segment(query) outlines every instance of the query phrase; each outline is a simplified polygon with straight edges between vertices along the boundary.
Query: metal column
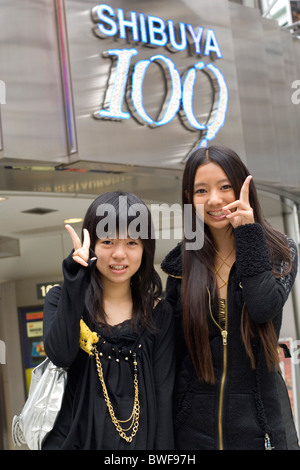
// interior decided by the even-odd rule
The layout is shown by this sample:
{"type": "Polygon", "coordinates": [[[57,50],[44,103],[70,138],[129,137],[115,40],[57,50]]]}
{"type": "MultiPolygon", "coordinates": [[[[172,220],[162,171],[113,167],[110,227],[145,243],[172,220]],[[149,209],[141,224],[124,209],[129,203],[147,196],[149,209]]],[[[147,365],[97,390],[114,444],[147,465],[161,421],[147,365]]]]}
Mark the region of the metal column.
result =
{"type": "MultiPolygon", "coordinates": [[[[282,198],[283,206],[284,209],[282,214],[284,223],[285,233],[293,239],[297,245],[299,251],[300,238],[299,235],[299,225],[298,208],[296,203],[291,200],[286,198],[282,198]],[[289,208],[289,210],[286,209],[289,208]]],[[[297,339],[300,339],[300,275],[298,274],[294,285],[291,293],[292,297],[294,313],[294,317],[297,339]]]]}
{"type": "MultiPolygon", "coordinates": [[[[297,245],[299,256],[299,245],[300,241],[299,232],[299,208],[295,202],[289,199],[281,197],[283,209],[282,213],[284,225],[285,233],[293,239],[297,245]]],[[[300,277],[299,270],[291,294],[293,306],[294,317],[296,336],[295,340],[300,340],[300,277]]],[[[298,393],[296,398],[297,402],[295,409],[295,419],[298,424],[298,429],[297,429],[299,441],[300,441],[300,431],[299,427],[300,419],[300,399],[298,393]]],[[[295,380],[296,390],[300,390],[300,376],[299,363],[297,368],[295,366],[295,380]]]]}

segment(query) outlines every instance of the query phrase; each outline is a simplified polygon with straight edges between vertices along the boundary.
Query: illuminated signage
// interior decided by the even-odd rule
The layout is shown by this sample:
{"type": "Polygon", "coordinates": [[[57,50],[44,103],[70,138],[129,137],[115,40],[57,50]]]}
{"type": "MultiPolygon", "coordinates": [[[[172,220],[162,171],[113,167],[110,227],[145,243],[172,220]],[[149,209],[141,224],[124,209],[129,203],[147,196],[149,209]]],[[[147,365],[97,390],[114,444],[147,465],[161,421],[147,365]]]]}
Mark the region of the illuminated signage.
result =
{"type": "Polygon", "coordinates": [[[39,299],[43,299],[45,298],[47,293],[53,288],[51,287],[62,285],[62,282],[56,282],[56,281],[54,282],[41,284],[37,284],[36,286],[37,290],[37,298],[39,299]]]}
{"type": "Polygon", "coordinates": [[[169,45],[177,51],[181,51],[187,48],[189,36],[194,45],[196,54],[201,54],[201,42],[204,42],[203,55],[208,56],[214,52],[218,58],[223,58],[214,31],[209,28],[204,36],[204,27],[198,27],[196,31],[192,25],[181,22],[175,27],[174,22],[170,20],[166,22],[159,17],[149,15],[146,17],[143,13],[129,12],[130,19],[126,19],[124,13],[123,9],[118,8],[116,12],[111,6],[103,4],[93,8],[92,13],[93,21],[97,23],[94,29],[95,34],[101,38],[118,36],[122,39],[129,39],[135,42],[139,42],[158,47],[163,47],[169,45]],[[180,40],[177,42],[177,32],[179,32],[180,40]]]}
{"type": "MultiPolygon", "coordinates": [[[[112,48],[103,53],[103,57],[112,59],[104,100],[101,107],[93,116],[99,119],[120,120],[127,120],[133,117],[141,124],[156,128],[168,124],[178,114],[184,126],[193,131],[200,131],[201,135],[200,145],[206,145],[208,141],[213,139],[225,122],[228,103],[228,89],[223,75],[217,66],[212,63],[205,63],[203,59],[189,66],[182,77],[173,60],[162,53],[155,54],[145,60],[137,60],[139,53],[137,47],[126,47],[122,48],[112,48]],[[166,88],[165,99],[159,117],[155,120],[150,117],[143,103],[143,82],[148,70],[155,62],[162,68],[165,78],[166,88]],[[197,76],[202,73],[213,88],[212,94],[215,98],[212,104],[210,118],[201,123],[200,118],[204,114],[201,110],[196,113],[194,109],[194,96],[196,92],[197,76]]],[[[172,20],[165,21],[159,17],[131,11],[126,17],[123,9],[119,8],[115,11],[110,5],[102,4],[92,8],[92,18],[95,24],[93,30],[97,37],[103,39],[108,38],[123,39],[130,43],[152,47],[164,47],[173,53],[182,51],[188,48],[191,55],[195,54],[203,57],[221,59],[222,55],[214,30],[201,27],[194,28],[191,24],[181,22],[175,26],[172,20]]]]}

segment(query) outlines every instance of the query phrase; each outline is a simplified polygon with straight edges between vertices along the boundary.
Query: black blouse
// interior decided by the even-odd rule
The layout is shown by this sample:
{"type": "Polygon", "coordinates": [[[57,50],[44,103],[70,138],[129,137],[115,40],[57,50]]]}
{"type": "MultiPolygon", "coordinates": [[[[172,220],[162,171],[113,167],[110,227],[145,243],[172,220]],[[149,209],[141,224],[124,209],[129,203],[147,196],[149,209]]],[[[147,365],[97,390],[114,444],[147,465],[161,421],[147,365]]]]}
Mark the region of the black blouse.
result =
{"type": "MultiPolygon", "coordinates": [[[[68,368],[68,381],[61,410],[54,427],[44,443],[43,449],[148,450],[170,450],[174,448],[172,413],[172,398],[174,379],[174,330],[172,310],[166,300],[161,300],[153,310],[152,315],[155,330],[142,330],[135,332],[131,329],[129,320],[111,328],[109,332],[99,327],[97,332],[100,338],[97,345],[101,360],[105,382],[117,419],[122,420],[128,419],[132,411],[134,399],[133,368],[132,353],[136,353],[138,368],[138,377],[140,412],[138,432],[129,444],[121,438],[110,417],[103,395],[102,387],[97,372],[94,356],[90,356],[79,347],[80,321],[82,316],[87,324],[88,317],[85,307],[85,293],[90,281],[90,275],[95,263],[90,261],[87,269],[74,262],[71,255],[63,262],[64,284],[51,289],[46,298],[44,309],[44,345],[47,356],[58,366],[68,368]]],[[[125,428],[129,425],[125,423],[121,426],[125,428]]]]}

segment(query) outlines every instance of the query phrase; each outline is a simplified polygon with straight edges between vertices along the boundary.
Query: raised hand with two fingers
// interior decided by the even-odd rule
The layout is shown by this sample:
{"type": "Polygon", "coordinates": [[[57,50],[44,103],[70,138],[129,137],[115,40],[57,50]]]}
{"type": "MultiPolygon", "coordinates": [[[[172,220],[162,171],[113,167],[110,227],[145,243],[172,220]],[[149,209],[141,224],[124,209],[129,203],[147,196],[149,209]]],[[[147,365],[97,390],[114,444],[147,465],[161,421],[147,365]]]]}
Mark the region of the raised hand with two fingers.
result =
{"type": "Polygon", "coordinates": [[[237,228],[238,226],[243,225],[255,223],[254,217],[253,210],[249,202],[249,188],[252,177],[253,176],[249,175],[244,182],[240,192],[240,196],[239,199],[223,207],[223,210],[233,227],[233,228],[237,228]]]}
{"type": "MultiPolygon", "coordinates": [[[[81,245],[81,241],[78,236],[74,229],[69,225],[66,225],[65,227],[69,233],[73,242],[74,251],[72,256],[74,260],[75,261],[85,267],[89,266],[88,265],[90,244],[90,237],[89,233],[87,229],[83,229],[83,242],[81,245]]],[[[95,259],[97,258],[93,258],[91,259],[95,259]]]]}

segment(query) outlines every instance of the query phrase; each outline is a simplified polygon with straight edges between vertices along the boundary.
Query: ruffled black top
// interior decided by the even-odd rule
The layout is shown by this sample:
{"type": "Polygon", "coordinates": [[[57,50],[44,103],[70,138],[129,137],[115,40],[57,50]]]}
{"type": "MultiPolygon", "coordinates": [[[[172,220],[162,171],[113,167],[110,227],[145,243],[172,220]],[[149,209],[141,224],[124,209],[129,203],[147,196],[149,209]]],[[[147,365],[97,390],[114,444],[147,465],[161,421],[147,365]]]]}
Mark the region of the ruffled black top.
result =
{"type": "Polygon", "coordinates": [[[68,367],[68,381],[61,410],[54,428],[45,441],[42,449],[129,450],[173,450],[172,396],[174,377],[174,341],[173,318],[171,308],[165,300],[161,300],[152,311],[154,329],[133,331],[128,320],[107,330],[99,325],[96,331],[99,337],[97,347],[102,366],[105,384],[116,416],[120,421],[128,419],[132,411],[134,399],[134,369],[132,357],[134,353],[137,359],[140,412],[138,431],[130,443],[121,438],[112,421],[104,399],[102,386],[99,379],[94,356],[90,356],[79,347],[80,317],[89,325],[89,320],[84,301],[86,289],[90,281],[90,273],[93,268],[92,261],[87,269],[74,262],[71,255],[63,262],[64,284],[53,288],[47,295],[44,308],[44,344],[46,353],[53,363],[62,367],[68,367]]]}

